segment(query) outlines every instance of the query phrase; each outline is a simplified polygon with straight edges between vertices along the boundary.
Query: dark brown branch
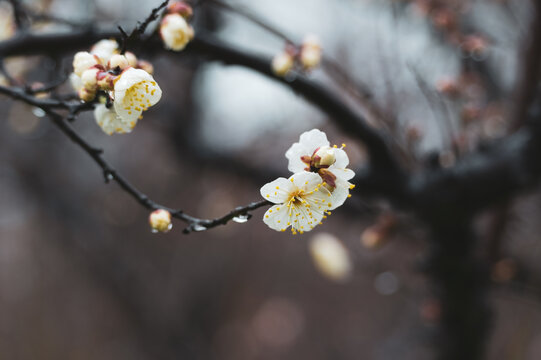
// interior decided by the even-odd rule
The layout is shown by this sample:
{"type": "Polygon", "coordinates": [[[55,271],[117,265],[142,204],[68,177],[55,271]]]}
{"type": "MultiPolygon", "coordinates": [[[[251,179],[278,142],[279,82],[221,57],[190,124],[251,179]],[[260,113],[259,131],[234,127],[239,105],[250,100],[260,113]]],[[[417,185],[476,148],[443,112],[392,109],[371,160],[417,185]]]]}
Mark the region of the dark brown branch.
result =
{"type": "Polygon", "coordinates": [[[92,146],[77,133],[71,126],[65,118],[52,109],[61,108],[70,110],[70,116],[74,116],[79,111],[92,109],[93,104],[89,104],[81,103],[77,106],[71,106],[67,105],[62,102],[49,99],[38,99],[18,88],[8,88],[0,86],[0,93],[7,95],[14,99],[23,101],[28,104],[39,107],[46,113],[54,124],[71,140],[85,151],[101,168],[106,182],[115,181],[120,187],[137,201],[141,205],[150,210],[164,209],[169,211],[173,217],[177,218],[189,224],[184,230],[185,234],[195,231],[201,231],[213,228],[219,225],[224,225],[235,218],[239,218],[238,222],[243,222],[251,217],[249,212],[258,208],[272,204],[264,200],[236,208],[227,214],[221,217],[213,219],[202,219],[191,216],[178,209],[173,209],[159,204],[150,199],[143,193],[136,188],[107,162],[102,155],[103,151],[92,146]]]}

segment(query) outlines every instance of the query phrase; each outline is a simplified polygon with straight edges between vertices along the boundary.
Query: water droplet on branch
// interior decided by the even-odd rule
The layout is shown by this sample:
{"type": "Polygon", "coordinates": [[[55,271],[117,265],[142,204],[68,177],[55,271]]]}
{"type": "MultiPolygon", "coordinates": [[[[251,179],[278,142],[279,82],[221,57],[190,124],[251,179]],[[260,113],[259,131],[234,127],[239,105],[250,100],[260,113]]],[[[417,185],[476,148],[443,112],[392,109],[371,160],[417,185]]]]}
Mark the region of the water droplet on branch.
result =
{"type": "Polygon", "coordinates": [[[192,227],[193,230],[197,232],[204,231],[208,229],[204,226],[199,224],[194,224],[192,227]]]}
{"type": "Polygon", "coordinates": [[[243,214],[232,218],[232,222],[233,221],[237,223],[244,223],[248,221],[251,217],[251,214],[243,214]]]}

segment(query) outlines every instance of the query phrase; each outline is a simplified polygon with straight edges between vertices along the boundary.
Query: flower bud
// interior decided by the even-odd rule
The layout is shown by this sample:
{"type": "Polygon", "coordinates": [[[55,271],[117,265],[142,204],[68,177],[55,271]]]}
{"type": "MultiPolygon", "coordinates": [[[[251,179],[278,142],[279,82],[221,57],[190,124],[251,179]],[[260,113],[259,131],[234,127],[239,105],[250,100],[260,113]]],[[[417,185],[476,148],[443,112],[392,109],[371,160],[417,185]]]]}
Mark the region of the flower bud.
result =
{"type": "Polygon", "coordinates": [[[96,91],[94,90],[89,90],[83,87],[78,91],[78,95],[80,99],[86,102],[89,102],[93,100],[94,99],[96,95],[96,91]]]}
{"type": "Polygon", "coordinates": [[[327,167],[333,164],[336,160],[336,159],[333,148],[332,148],[328,146],[323,146],[318,149],[314,155],[314,166],[317,167],[325,166],[327,167]]]}
{"type": "Polygon", "coordinates": [[[286,75],[294,66],[294,58],[287,52],[283,52],[278,54],[273,58],[272,63],[272,69],[275,74],[282,77],[286,75]]]}
{"type": "Polygon", "coordinates": [[[97,85],[100,90],[108,91],[113,90],[114,86],[114,80],[118,77],[108,72],[102,71],[103,72],[98,72],[96,76],[97,81],[97,85]]]}
{"type": "Polygon", "coordinates": [[[124,54],[128,61],[129,66],[132,67],[136,67],[137,63],[137,58],[135,54],[131,52],[127,52],[124,54]]]}
{"type": "Polygon", "coordinates": [[[300,54],[300,61],[303,67],[307,70],[313,69],[319,65],[321,61],[321,46],[318,38],[314,35],[308,35],[303,42],[300,54]]]}
{"type": "Polygon", "coordinates": [[[173,14],[178,14],[186,19],[187,19],[191,18],[193,14],[193,10],[191,6],[190,5],[186,3],[181,1],[176,1],[178,2],[172,2],[172,3],[168,5],[167,9],[168,13],[173,14]]]}
{"type": "Polygon", "coordinates": [[[114,40],[108,40],[104,39],[97,42],[91,49],[91,53],[97,56],[100,60],[102,65],[106,65],[110,59],[113,55],[118,53],[118,43],[114,40]]]}
{"type": "Polygon", "coordinates": [[[301,50],[300,57],[300,61],[302,65],[306,70],[310,70],[316,67],[320,64],[321,60],[321,50],[319,49],[308,47],[309,48],[304,48],[301,50]]]}
{"type": "Polygon", "coordinates": [[[183,50],[192,38],[193,38],[194,34],[193,28],[189,25],[183,17],[178,14],[170,14],[163,18],[160,28],[160,33],[166,48],[175,51],[183,50]]]}
{"type": "Polygon", "coordinates": [[[153,232],[168,232],[172,227],[171,219],[171,215],[169,211],[163,209],[159,209],[152,212],[149,217],[149,222],[153,232]]]}
{"type": "Polygon", "coordinates": [[[81,77],[82,85],[85,88],[90,91],[96,91],[97,87],[97,75],[100,70],[96,68],[92,68],[83,72],[81,77]]]}
{"type": "Polygon", "coordinates": [[[126,68],[129,67],[129,61],[126,56],[118,54],[113,54],[109,60],[108,64],[108,68],[111,69],[120,68],[118,69],[122,70],[126,68]]]}
{"type": "Polygon", "coordinates": [[[84,71],[92,67],[98,63],[98,59],[93,55],[87,52],[79,52],[75,54],[73,62],[74,73],[80,77],[84,71]]]}
{"type": "Polygon", "coordinates": [[[152,75],[154,73],[154,69],[152,64],[150,62],[143,60],[141,60],[137,62],[137,68],[141,69],[152,75]]]}

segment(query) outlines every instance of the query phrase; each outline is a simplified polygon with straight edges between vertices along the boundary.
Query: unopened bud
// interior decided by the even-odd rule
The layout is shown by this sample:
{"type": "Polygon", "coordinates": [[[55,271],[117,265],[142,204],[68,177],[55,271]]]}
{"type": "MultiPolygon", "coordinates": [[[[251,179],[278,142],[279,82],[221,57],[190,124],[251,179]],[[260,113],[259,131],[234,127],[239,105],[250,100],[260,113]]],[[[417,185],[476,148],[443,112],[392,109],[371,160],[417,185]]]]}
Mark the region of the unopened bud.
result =
{"type": "Polygon", "coordinates": [[[302,65],[306,70],[310,70],[316,67],[320,64],[321,60],[321,49],[313,47],[303,47],[300,53],[300,61],[302,65]]]}
{"type": "Polygon", "coordinates": [[[96,76],[97,80],[97,85],[100,90],[109,91],[114,89],[114,80],[118,77],[108,72],[102,71],[103,72],[98,72],[96,76]]]}
{"type": "Polygon", "coordinates": [[[80,99],[86,102],[89,102],[93,100],[94,99],[96,95],[96,91],[94,90],[89,90],[83,87],[78,91],[78,95],[80,99]]]}
{"type": "Polygon", "coordinates": [[[171,219],[171,215],[169,211],[163,209],[159,209],[152,212],[149,217],[149,223],[154,233],[155,232],[168,232],[172,227],[171,219]]]}
{"type": "Polygon", "coordinates": [[[128,61],[129,66],[132,67],[136,67],[137,63],[137,58],[135,54],[131,52],[127,52],[124,54],[128,61]]]}
{"type": "Polygon", "coordinates": [[[187,19],[191,18],[193,14],[193,10],[191,6],[186,3],[182,1],[178,1],[170,4],[167,8],[168,13],[172,14],[176,13],[187,19]]]}
{"type": "Polygon", "coordinates": [[[94,44],[91,49],[91,53],[97,56],[100,60],[102,65],[106,65],[110,59],[113,55],[118,53],[118,44],[115,40],[111,40],[103,39],[94,44]]]}
{"type": "Polygon", "coordinates": [[[79,52],[75,54],[73,62],[74,73],[80,77],[84,71],[92,67],[98,63],[98,59],[93,55],[87,52],[79,52]]]}
{"type": "Polygon", "coordinates": [[[129,67],[129,62],[126,56],[118,54],[114,54],[114,56],[113,54],[109,60],[108,65],[109,70],[110,69],[114,69],[118,68],[121,70],[125,69],[125,68],[129,67]]]}
{"type": "Polygon", "coordinates": [[[321,46],[318,38],[314,35],[307,35],[304,40],[302,44],[300,55],[300,61],[303,67],[307,70],[313,69],[319,65],[321,61],[321,46]]]}
{"type": "Polygon", "coordinates": [[[92,68],[83,72],[82,77],[81,75],[82,85],[83,87],[90,91],[96,91],[98,82],[97,79],[97,75],[100,70],[96,68],[92,68]]]}
{"type": "Polygon", "coordinates": [[[150,62],[142,60],[140,60],[139,62],[138,60],[136,67],[143,70],[152,75],[154,73],[154,69],[152,64],[150,62]]]}
{"type": "Polygon", "coordinates": [[[328,146],[323,146],[318,149],[314,155],[314,166],[317,167],[323,166],[327,167],[335,163],[336,159],[334,151],[334,149],[328,146]]]}
{"type": "Polygon", "coordinates": [[[274,73],[278,76],[284,76],[293,68],[294,64],[294,58],[287,52],[282,52],[275,56],[272,61],[272,69],[274,73]]]}

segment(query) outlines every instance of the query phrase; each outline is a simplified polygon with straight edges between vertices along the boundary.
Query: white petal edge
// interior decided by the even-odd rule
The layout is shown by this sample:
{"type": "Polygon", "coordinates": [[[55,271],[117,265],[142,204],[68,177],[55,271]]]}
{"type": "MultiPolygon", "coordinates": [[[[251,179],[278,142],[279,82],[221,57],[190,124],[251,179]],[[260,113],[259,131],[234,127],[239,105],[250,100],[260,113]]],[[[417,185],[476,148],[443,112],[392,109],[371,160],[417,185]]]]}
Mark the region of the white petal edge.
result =
{"type": "Polygon", "coordinates": [[[294,191],[294,184],[288,179],[282,177],[264,185],[260,190],[261,195],[264,199],[276,204],[281,204],[289,200],[290,193],[294,191]]]}
{"type": "Polygon", "coordinates": [[[289,221],[288,210],[287,206],[283,205],[274,205],[264,214],[263,219],[264,223],[272,229],[278,231],[284,231],[290,225],[287,225],[289,221]]]}

